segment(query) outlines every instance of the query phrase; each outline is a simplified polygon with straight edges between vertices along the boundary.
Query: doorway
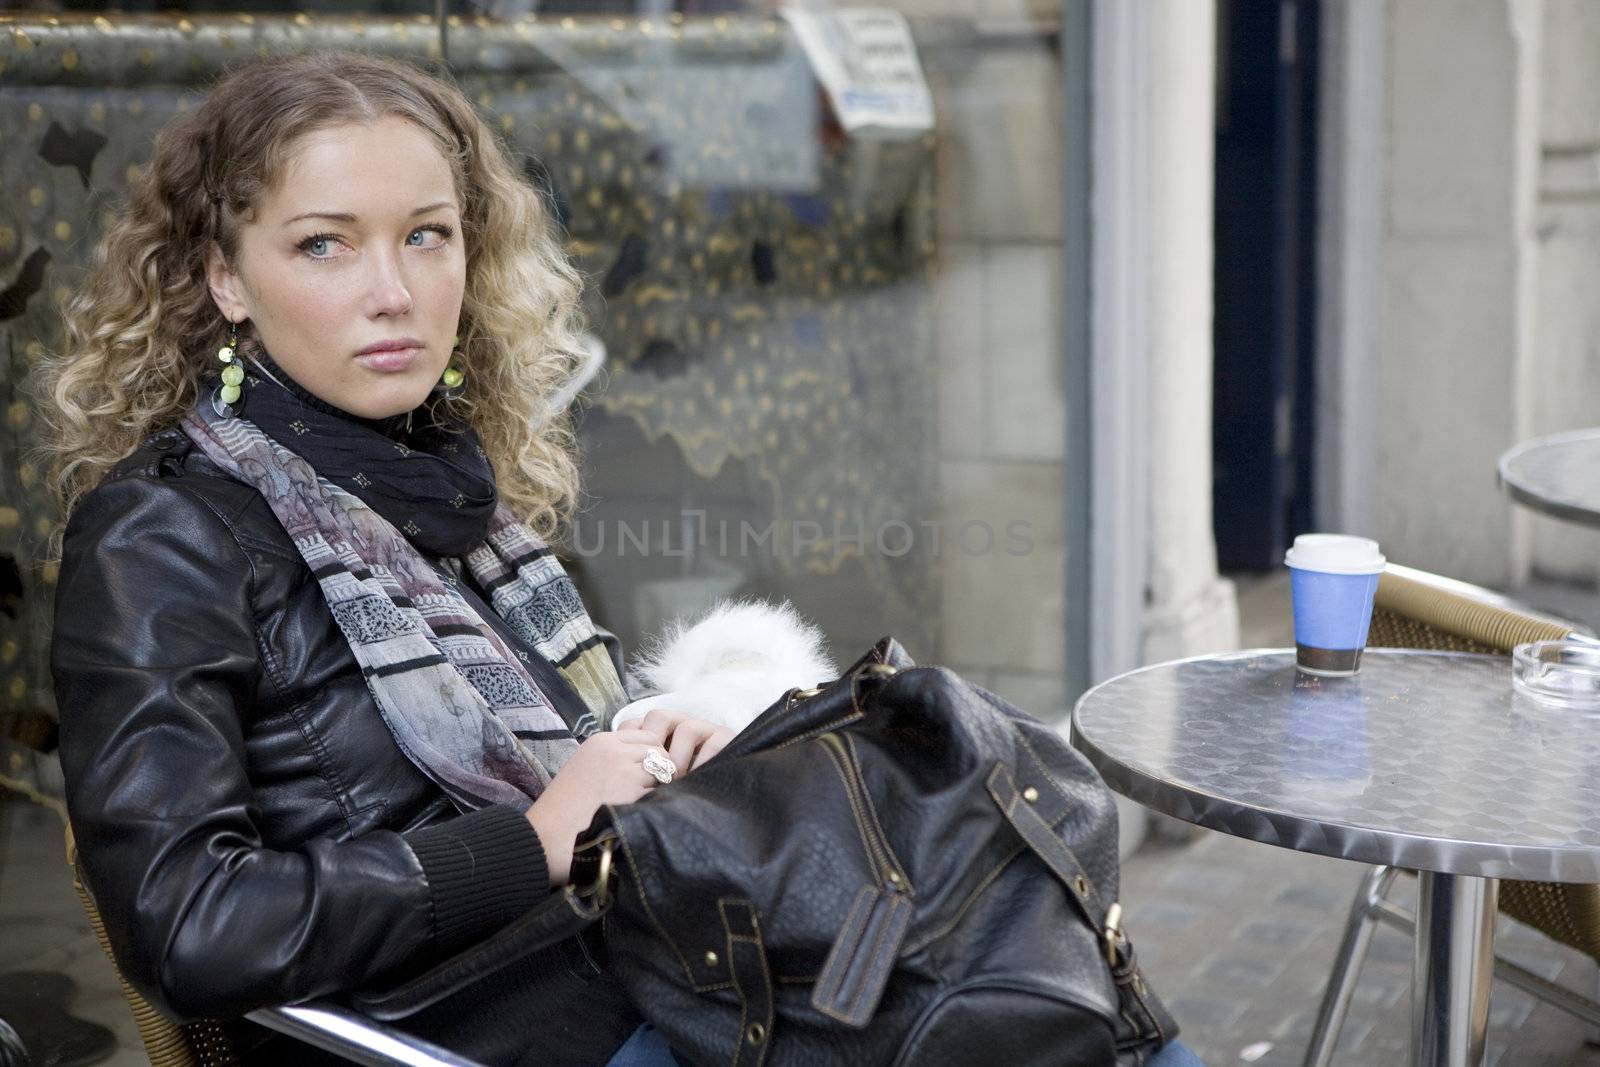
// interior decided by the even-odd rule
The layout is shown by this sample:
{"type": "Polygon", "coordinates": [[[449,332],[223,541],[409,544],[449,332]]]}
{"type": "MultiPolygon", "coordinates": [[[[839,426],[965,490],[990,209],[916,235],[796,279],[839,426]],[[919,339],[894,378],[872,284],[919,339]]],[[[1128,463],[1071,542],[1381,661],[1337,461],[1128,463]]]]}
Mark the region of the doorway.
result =
{"type": "Polygon", "coordinates": [[[1267,571],[1280,567],[1287,543],[1313,525],[1312,483],[1315,403],[1315,281],[1318,1],[1314,0],[1219,0],[1215,173],[1215,285],[1213,413],[1213,503],[1219,570],[1267,571]]]}

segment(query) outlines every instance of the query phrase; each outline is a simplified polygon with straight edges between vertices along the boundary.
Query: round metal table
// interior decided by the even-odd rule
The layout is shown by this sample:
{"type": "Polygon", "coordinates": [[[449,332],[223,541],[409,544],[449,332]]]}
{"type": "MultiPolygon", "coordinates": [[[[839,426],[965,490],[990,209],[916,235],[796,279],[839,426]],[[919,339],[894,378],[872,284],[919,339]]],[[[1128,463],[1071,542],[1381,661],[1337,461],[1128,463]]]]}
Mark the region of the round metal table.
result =
{"type": "Polygon", "coordinates": [[[1500,457],[1497,466],[1500,484],[1513,499],[1529,507],[1555,517],[1600,527],[1600,429],[1586,429],[1534,439],[1512,448],[1500,457]]]}
{"type": "Polygon", "coordinates": [[[1293,650],[1250,651],[1206,656],[1143,668],[1107,681],[1083,694],[1072,713],[1072,739],[1114,789],[1154,809],[1231,835],[1323,855],[1420,871],[1412,1056],[1413,1064],[1481,1064],[1491,976],[1497,879],[1600,883],[1600,716],[1545,707],[1513,692],[1508,658],[1458,653],[1368,648],[1358,676],[1322,679],[1296,671],[1293,650]]]}

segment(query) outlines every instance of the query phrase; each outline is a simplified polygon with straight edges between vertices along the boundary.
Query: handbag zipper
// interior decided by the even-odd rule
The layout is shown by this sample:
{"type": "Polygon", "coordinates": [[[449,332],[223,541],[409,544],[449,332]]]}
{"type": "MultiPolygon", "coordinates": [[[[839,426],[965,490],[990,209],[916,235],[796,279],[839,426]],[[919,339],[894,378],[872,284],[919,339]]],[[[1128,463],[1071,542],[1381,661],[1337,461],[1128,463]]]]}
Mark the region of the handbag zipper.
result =
{"type": "Polygon", "coordinates": [[[829,732],[819,738],[838,768],[867,853],[879,873],[881,883],[892,893],[910,889],[904,876],[890,858],[889,848],[875,820],[870,814],[871,809],[866,790],[855,765],[842,739],[835,733],[829,732]]]}

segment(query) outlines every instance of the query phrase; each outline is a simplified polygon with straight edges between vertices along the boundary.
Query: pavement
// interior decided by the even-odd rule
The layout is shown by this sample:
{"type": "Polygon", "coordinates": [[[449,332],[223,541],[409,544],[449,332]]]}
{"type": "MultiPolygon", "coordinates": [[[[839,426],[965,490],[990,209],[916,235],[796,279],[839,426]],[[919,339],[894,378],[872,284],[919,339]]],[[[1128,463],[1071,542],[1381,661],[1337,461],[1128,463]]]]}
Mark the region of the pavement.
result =
{"type": "MultiPolygon", "coordinates": [[[[1123,864],[1125,921],[1150,981],[1178,1020],[1185,1040],[1210,1067],[1240,1064],[1277,1067],[1300,1064],[1363,866],[1197,830],[1186,844],[1151,842],[1123,864]]],[[[1412,938],[1382,924],[1378,927],[1333,1062],[1340,1067],[1399,1067],[1408,1061],[1412,938]]],[[[1588,1046],[1583,1023],[1500,982],[1492,990],[1486,1067],[1600,1067],[1600,1047],[1588,1046]]],[[[1595,962],[1503,917],[1497,927],[1497,949],[1536,973],[1594,996],[1598,982],[1595,962]]],[[[1390,890],[1390,899],[1409,910],[1415,909],[1415,879],[1402,878],[1390,890]]]]}

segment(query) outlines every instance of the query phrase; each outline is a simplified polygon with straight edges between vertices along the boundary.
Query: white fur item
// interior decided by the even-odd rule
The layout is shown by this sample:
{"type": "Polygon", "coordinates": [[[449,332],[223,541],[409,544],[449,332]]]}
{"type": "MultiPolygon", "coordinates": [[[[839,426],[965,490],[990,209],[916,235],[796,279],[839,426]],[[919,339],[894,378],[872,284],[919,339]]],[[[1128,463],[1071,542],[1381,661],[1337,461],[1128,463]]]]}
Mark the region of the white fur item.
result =
{"type": "Polygon", "coordinates": [[[739,732],[789,689],[811,687],[837,677],[838,671],[826,654],[821,631],[804,620],[788,601],[777,605],[753,600],[720,602],[692,625],[679,620],[633,666],[638,679],[654,694],[625,706],[614,716],[612,729],[641,719],[656,707],[680,711],[739,732]]]}

